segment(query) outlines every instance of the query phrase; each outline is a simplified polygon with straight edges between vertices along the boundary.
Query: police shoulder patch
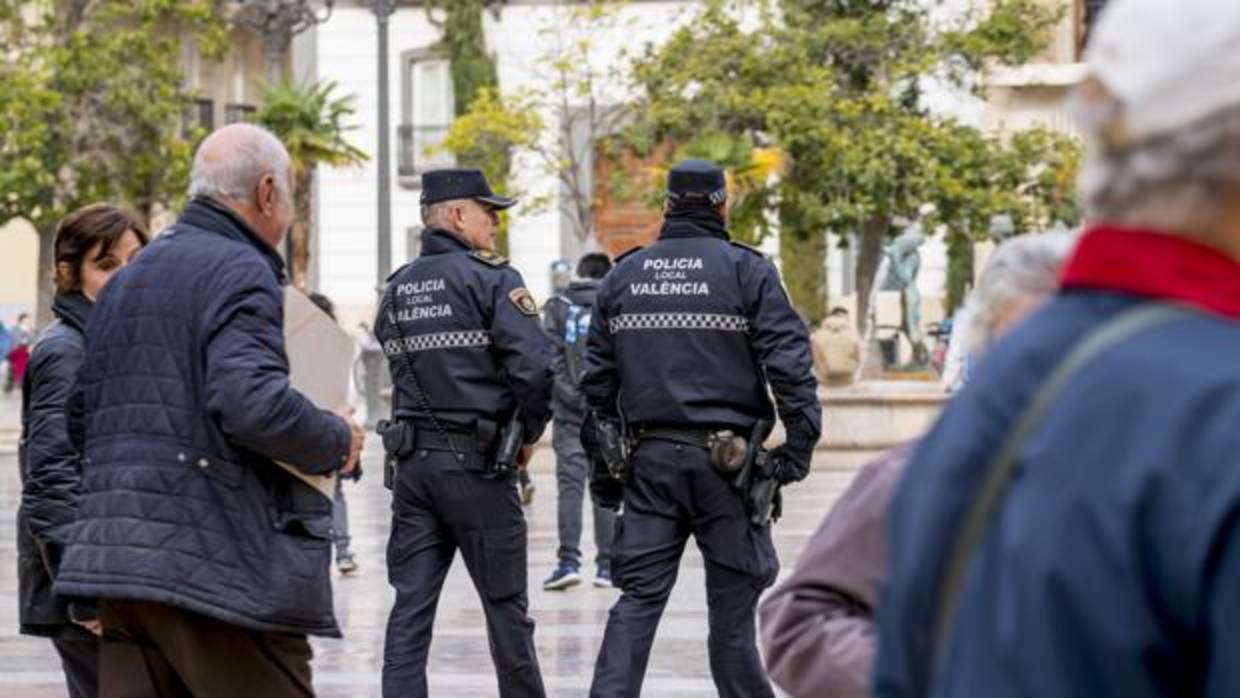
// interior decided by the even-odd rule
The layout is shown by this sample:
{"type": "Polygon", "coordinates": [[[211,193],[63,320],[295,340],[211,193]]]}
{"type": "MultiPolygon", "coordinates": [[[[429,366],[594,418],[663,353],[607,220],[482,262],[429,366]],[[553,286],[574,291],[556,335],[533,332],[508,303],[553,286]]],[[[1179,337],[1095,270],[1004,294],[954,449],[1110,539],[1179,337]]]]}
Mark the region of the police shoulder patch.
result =
{"type": "Polygon", "coordinates": [[[730,240],[731,244],[736,247],[765,258],[766,254],[761,250],[754,246],[734,240],[730,240]]]}
{"type": "Polygon", "coordinates": [[[626,251],[615,258],[614,263],[618,263],[628,257],[640,251],[645,247],[638,245],[626,251]]]}
{"type": "Polygon", "coordinates": [[[470,258],[492,267],[500,268],[508,265],[509,261],[507,258],[498,255],[492,251],[488,250],[476,250],[469,253],[470,258]]]}
{"type": "Polygon", "coordinates": [[[523,287],[512,289],[509,295],[509,299],[522,314],[529,316],[538,316],[538,310],[537,304],[529,290],[523,287]]]}

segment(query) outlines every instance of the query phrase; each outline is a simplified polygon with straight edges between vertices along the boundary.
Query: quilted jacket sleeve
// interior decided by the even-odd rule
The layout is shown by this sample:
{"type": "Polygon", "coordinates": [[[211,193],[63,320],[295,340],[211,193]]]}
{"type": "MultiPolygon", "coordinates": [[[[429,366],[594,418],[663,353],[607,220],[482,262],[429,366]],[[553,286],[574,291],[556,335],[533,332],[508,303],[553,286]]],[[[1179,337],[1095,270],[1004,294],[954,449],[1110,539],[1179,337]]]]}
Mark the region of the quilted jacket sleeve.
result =
{"type": "Polygon", "coordinates": [[[240,259],[217,275],[205,320],[205,386],[207,412],[235,444],[272,459],[286,462],[308,473],[324,474],[342,466],[349,454],[350,432],[344,419],[319,408],[290,386],[288,365],[283,336],[283,306],[279,287],[270,269],[260,260],[240,259]]]}
{"type": "Polygon", "coordinates": [[[83,347],[66,337],[50,337],[36,348],[26,375],[26,389],[30,391],[26,429],[27,476],[23,489],[22,504],[31,533],[38,539],[60,543],[62,527],[74,520],[80,472],[80,452],[69,432],[67,408],[76,385],[78,372],[83,358],[83,347]]]}

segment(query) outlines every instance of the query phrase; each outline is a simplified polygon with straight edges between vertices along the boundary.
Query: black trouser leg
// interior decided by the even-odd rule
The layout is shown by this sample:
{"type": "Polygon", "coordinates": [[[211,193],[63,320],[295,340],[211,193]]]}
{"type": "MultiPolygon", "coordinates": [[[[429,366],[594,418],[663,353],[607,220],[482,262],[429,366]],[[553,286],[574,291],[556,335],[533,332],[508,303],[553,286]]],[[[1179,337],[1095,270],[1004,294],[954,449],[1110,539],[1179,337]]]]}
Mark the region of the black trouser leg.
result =
{"type": "Polygon", "coordinates": [[[391,697],[426,696],[426,661],[430,643],[435,604],[455,551],[458,547],[484,604],[491,652],[502,697],[542,698],[544,691],[533,639],[534,623],[527,615],[526,574],[526,526],[517,493],[511,481],[483,478],[479,473],[465,470],[449,452],[420,450],[401,463],[395,491],[394,522],[388,550],[392,584],[397,588],[398,599],[389,623],[384,672],[384,694],[391,697]]]}
{"type": "Polygon", "coordinates": [[[98,695],[99,653],[99,639],[79,626],[67,627],[52,639],[55,649],[60,657],[65,675],[70,698],[93,698],[98,695]]]}
{"type": "Polygon", "coordinates": [[[389,581],[396,591],[396,598],[389,617],[385,639],[382,679],[383,695],[393,698],[428,696],[426,668],[438,598],[455,551],[455,545],[450,531],[438,517],[422,483],[425,473],[412,472],[408,467],[402,467],[393,490],[393,515],[387,554],[389,581]]]}
{"type": "Polygon", "coordinates": [[[708,645],[711,674],[720,696],[724,698],[758,698],[774,696],[755,645],[756,635],[755,612],[761,589],[750,575],[740,573],[707,560],[706,565],[709,628],[708,645]]]}
{"type": "Polygon", "coordinates": [[[462,481],[450,485],[441,495],[447,499],[466,493],[471,505],[456,507],[449,519],[471,577],[480,596],[486,619],[490,652],[496,669],[500,695],[505,698],[542,697],[545,693],[534,644],[534,622],[528,615],[526,544],[527,529],[517,493],[507,480],[486,479],[472,472],[455,476],[462,481]]]}
{"type": "Polygon", "coordinates": [[[761,592],[773,582],[779,569],[768,525],[758,528],[750,522],[739,495],[708,466],[693,473],[693,530],[705,563],[709,626],[708,647],[712,677],[722,698],[767,698],[773,695],[756,646],[756,606],[761,592]]]}
{"type": "Polygon", "coordinates": [[[673,474],[660,470],[660,462],[642,459],[640,450],[635,456],[632,479],[626,487],[624,513],[616,519],[612,556],[613,579],[624,592],[610,612],[603,643],[596,664],[590,695],[596,697],[639,695],[658,623],[676,580],[688,530],[678,513],[678,503],[668,497],[667,479],[673,474]]]}

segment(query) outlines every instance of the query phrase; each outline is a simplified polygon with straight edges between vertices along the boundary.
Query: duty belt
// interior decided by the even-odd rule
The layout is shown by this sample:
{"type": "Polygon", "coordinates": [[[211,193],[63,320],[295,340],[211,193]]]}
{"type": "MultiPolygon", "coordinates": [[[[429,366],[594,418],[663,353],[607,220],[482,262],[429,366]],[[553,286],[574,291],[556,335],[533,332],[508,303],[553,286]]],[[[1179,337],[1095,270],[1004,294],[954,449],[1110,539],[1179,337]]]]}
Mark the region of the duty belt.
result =
{"type": "Polygon", "coordinates": [[[447,425],[444,433],[438,432],[430,421],[422,419],[401,419],[411,423],[415,426],[414,450],[455,451],[468,455],[479,454],[488,455],[493,444],[494,434],[480,434],[476,429],[466,429],[447,425]]]}
{"type": "Polygon", "coordinates": [[[663,440],[709,450],[709,437],[719,429],[705,428],[653,426],[642,426],[637,429],[636,434],[637,441],[653,440],[663,440]]]}

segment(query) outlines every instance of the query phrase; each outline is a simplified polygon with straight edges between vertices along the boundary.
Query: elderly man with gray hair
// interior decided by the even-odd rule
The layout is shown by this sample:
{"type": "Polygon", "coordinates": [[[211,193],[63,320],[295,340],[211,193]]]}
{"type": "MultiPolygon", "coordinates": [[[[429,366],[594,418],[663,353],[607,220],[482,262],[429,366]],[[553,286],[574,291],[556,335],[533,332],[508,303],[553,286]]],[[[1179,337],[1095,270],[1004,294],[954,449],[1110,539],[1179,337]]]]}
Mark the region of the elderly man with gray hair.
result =
{"type": "MultiPolygon", "coordinates": [[[[873,662],[877,644],[875,613],[879,591],[886,578],[888,510],[894,490],[903,473],[913,448],[912,444],[887,452],[862,468],[808,542],[793,573],[768,596],[760,608],[762,645],[766,664],[772,679],[793,698],[824,696],[835,698],[868,698],[873,692],[873,662]]],[[[967,303],[962,320],[969,325],[970,350],[979,360],[987,347],[1043,304],[1056,290],[1061,267],[1071,248],[1072,238],[1066,234],[1050,233],[1011,238],[994,252],[967,303]]]]}
{"type": "Polygon", "coordinates": [[[1064,269],[1059,296],[991,350],[975,376],[916,451],[892,506],[890,578],[881,602],[876,694],[883,698],[919,696],[1028,696],[1219,697],[1240,695],[1240,623],[1240,328],[1240,4],[1232,0],[1112,0],[1104,10],[1086,51],[1089,74],[1076,99],[1089,147],[1082,185],[1091,223],[1064,269]]]}
{"type": "Polygon", "coordinates": [[[282,263],[276,251],[293,218],[288,153],[273,135],[253,125],[230,125],[210,135],[198,149],[192,165],[191,201],[175,224],[114,278],[98,299],[88,330],[81,380],[85,438],[78,521],[73,526],[55,586],[58,595],[101,599],[100,695],[109,696],[312,696],[309,635],[339,636],[330,590],[331,502],[274,464],[277,460],[310,474],[352,471],[359,458],[363,433],[352,420],[317,408],[290,386],[282,330],[282,263]]]}

